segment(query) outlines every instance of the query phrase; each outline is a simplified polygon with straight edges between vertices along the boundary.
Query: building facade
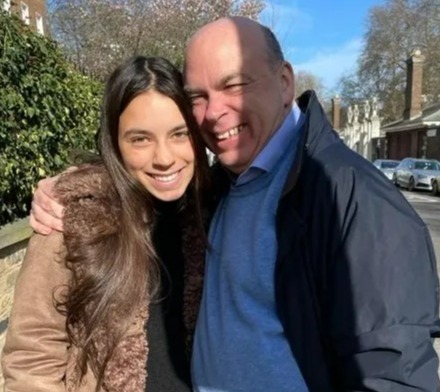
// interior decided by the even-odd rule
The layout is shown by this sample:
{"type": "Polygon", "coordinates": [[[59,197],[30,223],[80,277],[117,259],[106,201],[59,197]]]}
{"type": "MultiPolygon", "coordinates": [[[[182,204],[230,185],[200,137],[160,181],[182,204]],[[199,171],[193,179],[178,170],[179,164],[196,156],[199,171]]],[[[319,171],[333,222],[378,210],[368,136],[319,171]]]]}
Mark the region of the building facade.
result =
{"type": "Polygon", "coordinates": [[[0,5],[2,2],[2,6],[4,11],[16,14],[24,23],[37,32],[43,35],[47,34],[47,23],[46,19],[47,15],[46,10],[46,2],[43,0],[0,0],[0,5]]]}
{"type": "Polygon", "coordinates": [[[374,96],[373,99],[364,101],[362,105],[356,104],[348,107],[347,114],[347,120],[345,126],[341,129],[340,134],[346,144],[365,158],[369,160],[375,160],[381,155],[381,151],[384,147],[381,142],[382,138],[380,127],[380,118],[378,112],[378,104],[377,100],[374,96]]]}
{"type": "Polygon", "coordinates": [[[402,118],[394,122],[387,124],[382,127],[382,131],[386,136],[386,158],[400,160],[407,157],[435,159],[440,159],[440,102],[435,102],[424,99],[422,92],[423,69],[424,57],[419,50],[415,50],[407,61],[407,77],[405,103],[405,108],[402,118]]]}
{"type": "MultiPolygon", "coordinates": [[[[400,160],[407,157],[434,159],[440,160],[440,99],[428,99],[422,95],[422,85],[424,57],[419,50],[415,50],[407,61],[407,75],[405,99],[405,108],[401,119],[387,124],[382,125],[378,112],[378,101],[374,98],[361,104],[356,104],[349,107],[347,113],[347,121],[345,125],[340,131],[341,137],[348,146],[369,160],[381,159],[389,159],[400,160]]],[[[339,115],[333,112],[333,117],[339,121],[339,115]]]]}

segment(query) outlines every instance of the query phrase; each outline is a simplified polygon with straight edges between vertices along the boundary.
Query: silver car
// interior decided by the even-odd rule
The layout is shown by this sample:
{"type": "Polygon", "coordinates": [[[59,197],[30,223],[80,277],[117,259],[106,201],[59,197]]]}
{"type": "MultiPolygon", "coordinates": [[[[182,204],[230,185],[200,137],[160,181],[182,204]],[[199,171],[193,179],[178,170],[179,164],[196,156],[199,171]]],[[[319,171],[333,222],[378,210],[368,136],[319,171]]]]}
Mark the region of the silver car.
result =
{"type": "Polygon", "coordinates": [[[393,180],[393,176],[396,168],[400,162],[400,161],[396,160],[382,159],[378,159],[373,162],[373,165],[381,171],[389,180],[393,180]]]}
{"type": "Polygon", "coordinates": [[[432,183],[432,194],[436,196],[440,193],[440,175],[439,177],[433,178],[432,183]]]}
{"type": "Polygon", "coordinates": [[[401,186],[407,188],[410,192],[416,189],[432,191],[432,180],[440,175],[440,166],[439,162],[435,160],[426,159],[404,158],[396,168],[393,177],[393,181],[396,186],[401,186]]]}

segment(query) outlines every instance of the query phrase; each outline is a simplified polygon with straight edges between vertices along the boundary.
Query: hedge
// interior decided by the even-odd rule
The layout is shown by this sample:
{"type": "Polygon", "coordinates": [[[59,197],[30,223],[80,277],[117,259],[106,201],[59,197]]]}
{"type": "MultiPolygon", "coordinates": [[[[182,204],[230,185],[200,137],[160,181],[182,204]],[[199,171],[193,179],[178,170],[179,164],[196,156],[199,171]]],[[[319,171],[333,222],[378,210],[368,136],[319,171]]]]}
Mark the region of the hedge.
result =
{"type": "Polygon", "coordinates": [[[75,150],[94,151],[94,137],[98,123],[98,116],[102,84],[78,72],[65,58],[55,42],[48,38],[33,32],[16,17],[1,11],[0,16],[0,226],[25,216],[29,213],[32,193],[39,179],[58,172],[68,165],[70,153],[75,150]]]}

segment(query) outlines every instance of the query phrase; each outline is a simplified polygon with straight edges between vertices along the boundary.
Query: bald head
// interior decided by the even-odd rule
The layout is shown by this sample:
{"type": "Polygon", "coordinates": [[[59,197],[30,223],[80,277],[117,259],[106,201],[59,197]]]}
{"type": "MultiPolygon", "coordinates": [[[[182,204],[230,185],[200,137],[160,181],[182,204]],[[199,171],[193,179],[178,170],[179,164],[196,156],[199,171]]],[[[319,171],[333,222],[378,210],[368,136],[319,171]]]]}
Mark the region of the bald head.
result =
{"type": "Polygon", "coordinates": [[[188,50],[199,42],[205,40],[211,44],[211,49],[216,51],[215,40],[213,37],[217,37],[222,41],[232,36],[238,37],[239,44],[243,47],[251,47],[255,54],[264,55],[271,66],[274,67],[284,61],[284,58],[281,47],[277,39],[271,30],[267,27],[249,18],[236,16],[238,17],[227,17],[221,18],[204,26],[197,31],[190,40],[187,47],[188,50]]]}

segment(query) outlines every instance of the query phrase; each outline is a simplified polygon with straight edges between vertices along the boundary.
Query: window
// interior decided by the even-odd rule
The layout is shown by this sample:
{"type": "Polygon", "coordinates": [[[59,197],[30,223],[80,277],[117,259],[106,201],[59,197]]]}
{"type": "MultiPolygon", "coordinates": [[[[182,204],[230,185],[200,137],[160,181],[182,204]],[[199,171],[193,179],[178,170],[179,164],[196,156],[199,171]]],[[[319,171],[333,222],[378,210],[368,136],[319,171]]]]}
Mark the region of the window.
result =
{"type": "Polygon", "coordinates": [[[29,7],[26,3],[22,2],[21,3],[21,17],[24,23],[28,25],[30,24],[29,11],[29,7]]]}
{"type": "Polygon", "coordinates": [[[43,17],[39,14],[37,13],[35,14],[36,18],[36,26],[37,32],[43,35],[44,35],[44,28],[43,17]]]}
{"type": "Polygon", "coordinates": [[[439,170],[439,168],[438,164],[434,161],[419,161],[415,162],[415,169],[420,170],[439,170]]]}
{"type": "Polygon", "coordinates": [[[382,161],[381,166],[381,168],[386,169],[392,169],[396,167],[400,163],[397,161],[382,161]]]}
{"type": "Polygon", "coordinates": [[[3,9],[8,12],[10,11],[11,7],[11,0],[3,0],[3,9]]]}

